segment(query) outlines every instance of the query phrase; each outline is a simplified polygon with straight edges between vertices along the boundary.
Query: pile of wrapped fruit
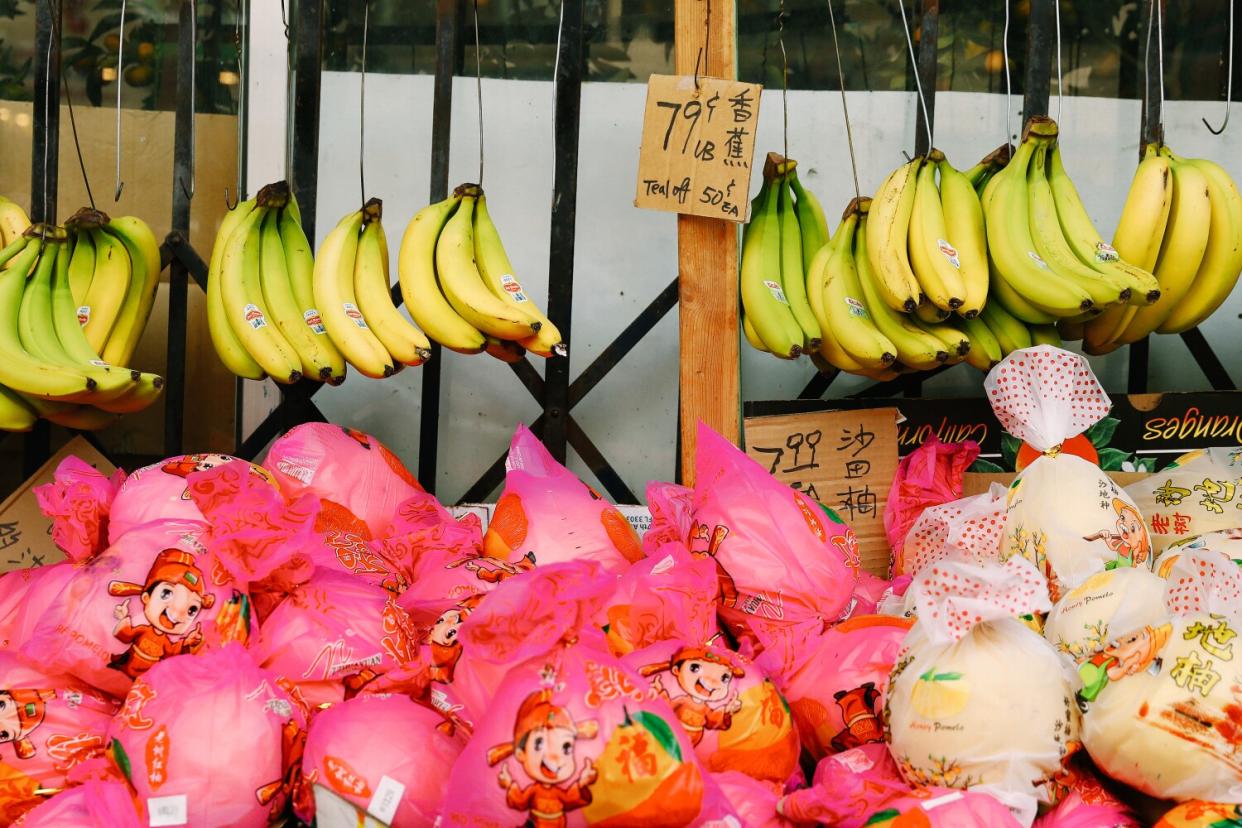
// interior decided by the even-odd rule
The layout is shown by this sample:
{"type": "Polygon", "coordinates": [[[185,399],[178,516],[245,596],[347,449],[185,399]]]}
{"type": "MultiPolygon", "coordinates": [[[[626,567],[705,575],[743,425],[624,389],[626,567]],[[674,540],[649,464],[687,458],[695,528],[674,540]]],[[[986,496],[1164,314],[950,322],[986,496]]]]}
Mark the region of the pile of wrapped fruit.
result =
{"type": "Polygon", "coordinates": [[[334,425],[304,424],[277,440],[260,466],[220,455],[190,455],[110,478],[71,458],[38,494],[67,562],[0,577],[0,823],[28,826],[213,826],[318,825],[629,826],[1138,826],[1131,802],[1159,800],[1160,826],[1234,825],[1242,816],[1242,586],[1238,452],[1207,451],[1127,490],[1061,446],[1106,414],[1110,403],[1080,357],[1045,345],[1012,353],[989,376],[987,388],[1001,423],[1039,453],[1013,486],[962,499],[962,474],[978,447],[932,443],[902,462],[884,521],[895,551],[890,581],[861,570],[856,536],[833,512],[782,484],[716,433],[699,429],[694,488],[650,483],[651,527],[640,540],[620,512],[559,464],[521,427],[510,450],[506,484],[485,532],[475,516],[452,517],[375,438],[334,425]],[[1176,511],[1188,526],[1180,536],[1149,532],[1148,518],[1176,511]]]}

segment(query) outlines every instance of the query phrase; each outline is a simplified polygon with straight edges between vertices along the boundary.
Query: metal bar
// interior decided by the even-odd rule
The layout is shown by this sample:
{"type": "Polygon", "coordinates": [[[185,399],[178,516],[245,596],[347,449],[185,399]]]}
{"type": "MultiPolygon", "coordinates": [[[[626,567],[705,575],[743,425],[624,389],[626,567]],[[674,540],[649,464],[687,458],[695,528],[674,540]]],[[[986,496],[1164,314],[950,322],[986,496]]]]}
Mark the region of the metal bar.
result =
{"type": "Polygon", "coordinates": [[[922,16],[920,30],[917,71],[919,75],[929,122],[925,122],[923,108],[916,104],[916,112],[915,151],[916,155],[925,155],[932,147],[927,146],[929,132],[934,133],[936,84],[937,79],[939,14],[940,0],[922,0],[922,16]]]}
{"type": "Polygon", "coordinates": [[[205,291],[207,286],[208,265],[180,232],[173,231],[167,236],[161,248],[162,264],[169,265],[175,259],[185,268],[189,276],[205,291]]]}
{"type": "MultiPolygon", "coordinates": [[[[31,219],[35,222],[55,222],[57,214],[61,51],[59,34],[62,30],[60,18],[53,19],[59,8],[53,9],[52,0],[37,0],[35,21],[36,30],[33,66],[34,90],[31,177],[31,219]]],[[[23,470],[26,476],[34,473],[51,455],[50,425],[41,419],[23,440],[23,470]]]]}
{"type": "Polygon", "coordinates": [[[1134,343],[1129,346],[1127,389],[1128,393],[1144,393],[1148,391],[1149,356],[1150,350],[1150,336],[1134,343]]]}
{"type": "Polygon", "coordinates": [[[319,136],[323,18],[323,0],[300,0],[296,5],[296,20],[292,22],[296,30],[293,126],[290,181],[300,209],[303,227],[312,244],[315,240],[316,192],[319,157],[319,136]]]}
{"type": "Polygon", "coordinates": [[[1237,387],[1228,371],[1209,344],[1200,329],[1196,327],[1181,333],[1181,338],[1193,356],[1214,390],[1237,390],[1237,387]]]}
{"type": "MultiPolygon", "coordinates": [[[[1138,54],[1141,68],[1145,65],[1145,70],[1141,69],[1138,76],[1139,93],[1143,100],[1139,153],[1141,157],[1145,144],[1163,141],[1163,118],[1160,86],[1161,82],[1160,39],[1158,32],[1153,29],[1157,19],[1152,15],[1151,2],[1139,2],[1138,54]]],[[[1161,9],[1165,8],[1164,0],[1157,0],[1161,9]]]]}
{"type": "MultiPolygon", "coordinates": [[[[909,376],[900,376],[891,380],[873,384],[849,396],[853,398],[863,398],[892,396],[902,392],[908,388],[909,376]]],[[[928,380],[948,370],[954,366],[941,365],[931,370],[920,374],[920,382],[928,380]]]]}
{"type": "Polygon", "coordinates": [[[567,404],[568,409],[572,409],[642,340],[677,303],[678,299],[679,280],[675,277],[630,324],[595,359],[570,385],[567,404]]]}
{"type": "Polygon", "coordinates": [[[1024,84],[1023,124],[1033,115],[1047,115],[1050,90],[1050,80],[1053,67],[1053,50],[1056,40],[1054,13],[1054,0],[1031,0],[1027,34],[1027,45],[1024,84]]]}
{"type": "MultiPolygon", "coordinates": [[[[194,87],[194,72],[196,57],[194,3],[189,0],[181,0],[179,16],[177,66],[177,99],[174,133],[174,157],[172,183],[172,232],[183,238],[189,234],[192,194],[188,189],[194,178],[194,124],[196,91],[194,87]]],[[[164,452],[166,456],[182,454],[183,442],[184,400],[186,357],[188,270],[183,264],[174,257],[169,270],[168,313],[164,401],[164,452]]]]}
{"type": "MultiPolygon", "coordinates": [[[[572,355],[572,313],[581,91],[584,66],[584,41],[583,32],[584,0],[562,0],[562,26],[560,40],[560,55],[555,79],[554,145],[555,153],[550,242],[548,316],[556,322],[572,355]]],[[[563,463],[566,456],[570,361],[568,357],[549,359],[545,372],[544,410],[546,421],[542,434],[543,442],[554,458],[563,463]]]]}
{"type": "Polygon", "coordinates": [[[634,504],[640,502],[624,481],[582,429],[571,414],[567,419],[567,433],[568,441],[594,474],[616,503],[634,504]]]}
{"type": "Polygon", "coordinates": [[[528,359],[525,358],[509,365],[513,372],[530,393],[537,403],[542,405],[545,391],[545,381],[528,359]]]}
{"type": "MultiPolygon", "coordinates": [[[[434,203],[447,198],[450,153],[453,74],[460,62],[461,46],[460,22],[461,16],[458,0],[436,0],[436,62],[432,114],[432,135],[430,201],[434,203]]],[[[442,363],[447,351],[432,341],[431,346],[432,356],[422,367],[422,378],[418,472],[419,483],[429,492],[435,493],[437,480],[442,363]]]]}
{"type": "MultiPolygon", "coordinates": [[[[466,492],[459,498],[458,503],[468,503],[481,502],[504,482],[508,448],[500,456],[466,492]]],[[[541,414],[529,427],[533,433],[539,433],[545,421],[545,416],[541,414]]]]}
{"type": "Polygon", "coordinates": [[[820,399],[840,374],[839,370],[835,369],[830,373],[817,372],[810,380],[798,396],[799,399],[820,399]]]}

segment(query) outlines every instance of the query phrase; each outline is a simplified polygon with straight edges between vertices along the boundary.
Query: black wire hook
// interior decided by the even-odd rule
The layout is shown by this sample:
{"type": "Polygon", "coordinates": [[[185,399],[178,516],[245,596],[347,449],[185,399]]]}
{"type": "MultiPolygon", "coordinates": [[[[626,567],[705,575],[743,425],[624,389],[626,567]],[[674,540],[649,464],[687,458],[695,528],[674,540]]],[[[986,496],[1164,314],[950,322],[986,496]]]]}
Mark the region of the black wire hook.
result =
{"type": "Polygon", "coordinates": [[[229,211],[235,210],[240,202],[240,192],[232,196],[230,194],[230,188],[226,185],[224,188],[224,198],[226,206],[229,211]]]}
{"type": "Polygon", "coordinates": [[[1229,8],[1230,12],[1229,21],[1227,74],[1226,108],[1224,120],[1219,128],[1214,128],[1205,117],[1201,119],[1205,127],[1214,135],[1221,135],[1227,127],[1229,120],[1232,95],[1233,57],[1234,15],[1234,0],[1229,0],[1229,8]]]}

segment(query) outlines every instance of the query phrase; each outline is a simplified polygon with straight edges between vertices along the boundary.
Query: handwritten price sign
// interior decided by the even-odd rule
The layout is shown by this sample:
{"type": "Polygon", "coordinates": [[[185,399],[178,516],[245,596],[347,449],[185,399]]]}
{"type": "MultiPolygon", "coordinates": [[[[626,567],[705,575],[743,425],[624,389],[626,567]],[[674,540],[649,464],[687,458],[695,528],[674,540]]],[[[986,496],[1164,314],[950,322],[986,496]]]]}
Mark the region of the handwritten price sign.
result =
{"type": "Polygon", "coordinates": [[[651,75],[648,86],[635,206],[741,222],[747,220],[748,194],[760,98],[762,86],[730,80],[700,77],[697,87],[693,76],[651,75]]]}

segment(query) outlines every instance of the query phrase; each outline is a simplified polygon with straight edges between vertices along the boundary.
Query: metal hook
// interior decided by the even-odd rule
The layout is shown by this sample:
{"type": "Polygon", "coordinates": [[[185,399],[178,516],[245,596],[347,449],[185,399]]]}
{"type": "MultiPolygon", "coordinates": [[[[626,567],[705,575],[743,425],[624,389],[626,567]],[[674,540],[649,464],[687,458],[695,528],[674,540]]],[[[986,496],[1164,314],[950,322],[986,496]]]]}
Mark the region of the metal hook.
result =
{"type": "Polygon", "coordinates": [[[190,9],[191,44],[190,73],[190,154],[189,163],[190,183],[187,189],[184,178],[179,176],[179,184],[188,202],[192,201],[195,192],[196,178],[196,135],[195,108],[197,89],[196,83],[197,67],[197,0],[188,0],[190,9]]]}
{"type": "Polygon", "coordinates": [[[291,40],[291,31],[286,10],[286,4],[285,0],[280,0],[281,11],[281,15],[284,32],[287,41],[291,40]]]}
{"type": "Polygon", "coordinates": [[[121,102],[123,71],[123,55],[125,20],[127,8],[127,0],[122,0],[118,33],[117,62],[115,83],[117,84],[116,93],[115,138],[115,185],[114,202],[119,202],[124,186],[124,182],[121,175],[121,102]]]}
{"type": "Polygon", "coordinates": [[[836,24],[831,0],[827,0],[828,11],[838,72],[838,78],[844,119],[856,197],[860,197],[860,191],[855,151],[844,85],[843,71],[836,24]]]}
{"type": "Polygon", "coordinates": [[[928,153],[933,146],[932,124],[929,116],[922,86],[917,57],[914,50],[911,32],[904,6],[905,0],[897,0],[903,24],[903,31],[907,40],[911,64],[914,71],[914,75],[918,100],[921,106],[924,118],[924,124],[927,137],[928,153]]]}
{"type": "MultiPolygon", "coordinates": [[[[366,199],[365,174],[365,95],[367,43],[369,24],[369,0],[363,0],[364,18],[363,25],[360,82],[359,160],[359,174],[361,197],[361,201],[365,203],[366,199]]],[[[476,39],[477,43],[477,10],[476,12],[476,39]]]]}
{"type": "Polygon", "coordinates": [[[243,188],[242,167],[244,151],[243,142],[243,128],[245,113],[246,90],[245,65],[243,58],[241,35],[241,21],[247,14],[246,0],[238,0],[235,21],[234,42],[237,59],[238,85],[238,105],[236,137],[237,142],[236,153],[236,173],[235,186],[232,197],[228,186],[224,186],[224,197],[226,208],[230,211],[235,210],[242,199],[243,188]]]}
{"type": "Polygon", "coordinates": [[[1229,0],[1229,23],[1228,46],[1226,105],[1224,120],[1219,128],[1215,128],[1209,124],[1206,118],[1201,119],[1205,127],[1214,135],[1221,135],[1227,127],[1229,120],[1232,95],[1232,80],[1233,70],[1232,66],[1233,52],[1234,22],[1234,0],[1229,0]]]}
{"type": "Polygon", "coordinates": [[[224,197],[226,208],[230,211],[235,210],[240,202],[240,190],[233,196],[230,195],[230,188],[226,185],[224,188],[224,197]]]}
{"type": "Polygon", "coordinates": [[[705,0],[706,7],[705,12],[705,38],[704,45],[697,54],[694,75],[694,80],[696,91],[701,89],[700,78],[700,63],[702,64],[703,74],[707,74],[710,48],[711,20],[711,0],[705,0]]]}

